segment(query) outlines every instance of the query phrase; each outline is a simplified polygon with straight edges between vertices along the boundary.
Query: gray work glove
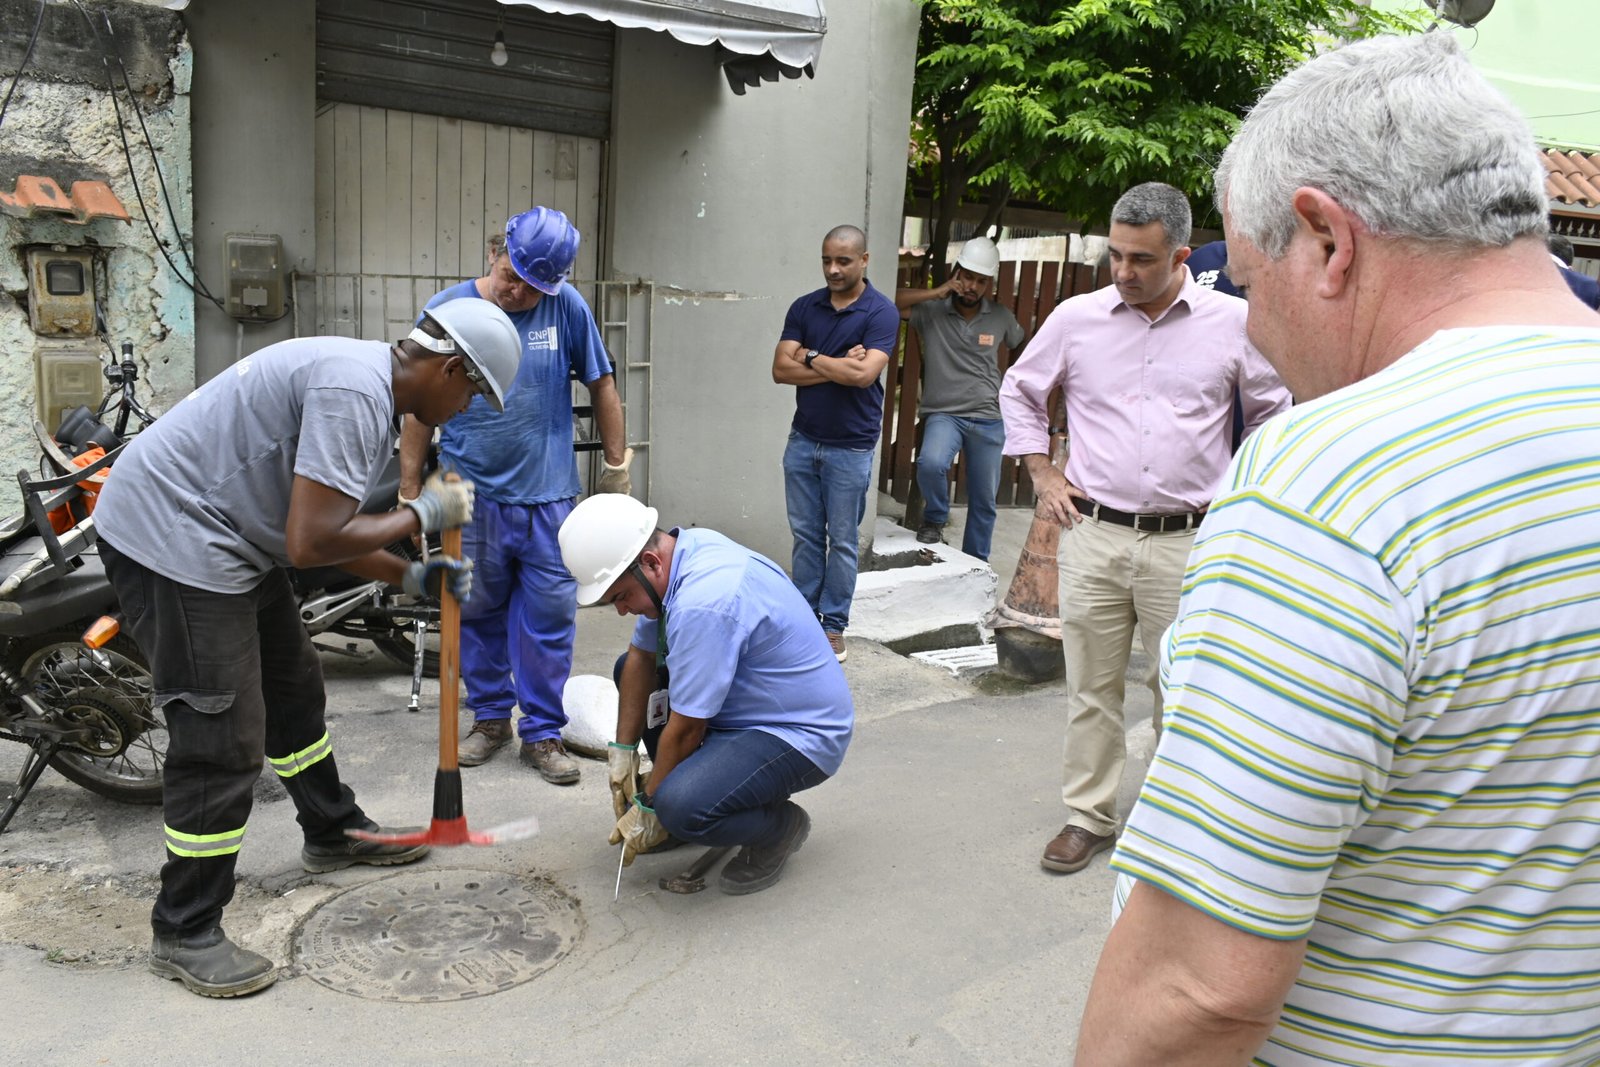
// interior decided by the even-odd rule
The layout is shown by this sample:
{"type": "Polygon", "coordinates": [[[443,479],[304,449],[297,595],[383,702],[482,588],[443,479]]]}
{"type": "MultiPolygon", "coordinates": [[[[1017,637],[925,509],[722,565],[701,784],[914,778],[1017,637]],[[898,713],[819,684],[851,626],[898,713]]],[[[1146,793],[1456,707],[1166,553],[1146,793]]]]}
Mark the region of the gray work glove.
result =
{"type": "Polygon", "coordinates": [[[469,481],[454,478],[447,480],[442,473],[436,472],[426,480],[417,498],[402,503],[415,512],[421,525],[421,533],[425,534],[451,527],[459,527],[472,521],[474,498],[474,485],[469,481]]]}
{"type": "Polygon", "coordinates": [[[437,556],[426,563],[415,561],[409,564],[402,581],[402,590],[412,596],[440,599],[441,587],[446,587],[459,604],[469,600],[473,584],[472,571],[473,565],[470,559],[459,560],[446,556],[437,556]]]}
{"type": "Polygon", "coordinates": [[[620,819],[628,809],[632,798],[641,788],[639,771],[641,762],[637,744],[625,745],[610,741],[607,748],[608,776],[615,818],[620,819]]]}
{"type": "Polygon", "coordinates": [[[629,470],[635,451],[629,446],[625,451],[620,464],[614,466],[602,459],[603,471],[597,480],[594,493],[614,493],[626,495],[631,492],[631,476],[629,470]]]}

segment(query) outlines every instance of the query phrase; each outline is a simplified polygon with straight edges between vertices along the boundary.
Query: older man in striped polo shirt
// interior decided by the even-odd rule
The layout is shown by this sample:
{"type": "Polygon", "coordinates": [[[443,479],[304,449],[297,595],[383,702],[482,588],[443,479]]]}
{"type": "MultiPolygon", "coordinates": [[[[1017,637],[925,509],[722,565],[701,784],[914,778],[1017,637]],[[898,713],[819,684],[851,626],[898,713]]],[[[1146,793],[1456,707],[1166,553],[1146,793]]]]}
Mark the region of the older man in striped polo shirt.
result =
{"type": "Polygon", "coordinates": [[[1245,441],[1201,529],[1164,654],[1166,733],[1112,863],[1132,883],[1099,962],[1079,1041],[1080,1064],[1594,1064],[1600,1050],[1600,318],[1572,298],[1546,253],[1543,171],[1525,121],[1470,65],[1447,33],[1355,44],[1311,60],[1264,96],[1225,155],[1216,179],[1233,280],[1250,299],[1248,332],[1302,403],[1245,441]]]}

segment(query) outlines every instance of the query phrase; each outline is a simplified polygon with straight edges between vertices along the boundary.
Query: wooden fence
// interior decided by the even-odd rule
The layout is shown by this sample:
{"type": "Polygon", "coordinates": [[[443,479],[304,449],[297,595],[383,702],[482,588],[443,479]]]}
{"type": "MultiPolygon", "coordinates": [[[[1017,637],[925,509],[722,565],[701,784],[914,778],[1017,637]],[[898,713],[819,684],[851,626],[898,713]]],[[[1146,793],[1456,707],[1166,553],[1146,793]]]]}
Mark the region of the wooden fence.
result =
{"type": "MultiPolygon", "coordinates": [[[[909,326],[901,331],[900,343],[887,368],[879,488],[900,502],[906,503],[915,482],[914,455],[921,436],[917,418],[921,386],[922,362],[919,337],[909,326]]],[[[1002,262],[991,298],[1013,310],[1029,341],[1054,308],[1069,297],[1101,287],[1109,279],[1097,278],[1095,268],[1071,262],[1002,262]]],[[[998,494],[999,506],[1033,507],[1034,501],[1031,481],[1022,465],[1011,457],[1004,457],[998,494]]],[[[965,504],[965,480],[960,459],[951,472],[955,485],[953,502],[965,504]]],[[[1002,376],[1026,347],[1027,341],[1014,353],[1002,344],[998,352],[998,363],[1002,376]]]]}

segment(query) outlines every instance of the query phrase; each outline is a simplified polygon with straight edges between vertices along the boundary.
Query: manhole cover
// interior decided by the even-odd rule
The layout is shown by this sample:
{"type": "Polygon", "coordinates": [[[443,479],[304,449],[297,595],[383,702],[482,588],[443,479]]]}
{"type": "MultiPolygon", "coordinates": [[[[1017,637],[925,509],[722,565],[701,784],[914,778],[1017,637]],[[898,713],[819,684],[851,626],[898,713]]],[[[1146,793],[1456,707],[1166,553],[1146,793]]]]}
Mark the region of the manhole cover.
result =
{"type": "Polygon", "coordinates": [[[370,999],[406,1002],[430,1002],[468,999],[497,993],[529,981],[554,966],[575,945],[584,928],[577,904],[554,887],[495,872],[475,870],[435,870],[400,873],[350,890],[328,901],[305,920],[295,939],[295,957],[302,971],[327,988],[370,999]]]}

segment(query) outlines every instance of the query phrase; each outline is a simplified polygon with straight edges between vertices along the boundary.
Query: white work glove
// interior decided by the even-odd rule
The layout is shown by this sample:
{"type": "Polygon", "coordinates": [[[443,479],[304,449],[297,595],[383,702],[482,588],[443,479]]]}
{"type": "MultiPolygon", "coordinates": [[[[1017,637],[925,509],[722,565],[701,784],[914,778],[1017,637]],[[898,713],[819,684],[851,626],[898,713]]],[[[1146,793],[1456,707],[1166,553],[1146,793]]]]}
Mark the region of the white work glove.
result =
{"type": "Polygon", "coordinates": [[[636,794],[630,807],[618,820],[609,838],[610,844],[623,844],[622,866],[629,866],[638,854],[649,851],[667,840],[670,835],[661,824],[654,810],[644,805],[642,794],[636,794]]]}
{"type": "Polygon", "coordinates": [[[631,477],[629,469],[635,452],[631,447],[626,447],[620,464],[613,466],[602,458],[603,472],[599,477],[594,491],[598,493],[616,493],[626,495],[631,492],[631,477]]]}
{"type": "Polygon", "coordinates": [[[441,587],[447,587],[458,603],[464,603],[469,599],[473,585],[472,563],[470,559],[457,560],[447,556],[439,556],[426,563],[414,561],[409,564],[402,580],[402,591],[412,596],[440,599],[441,587]]]}
{"type": "Polygon", "coordinates": [[[456,478],[447,479],[442,473],[436,472],[426,480],[417,498],[402,503],[415,512],[421,525],[421,533],[427,534],[451,527],[458,527],[471,522],[474,502],[474,485],[469,481],[456,478]]]}
{"type": "Polygon", "coordinates": [[[628,809],[632,799],[641,789],[639,774],[641,762],[637,744],[623,745],[616,742],[609,742],[607,752],[609,782],[615,818],[620,819],[628,809]]]}

